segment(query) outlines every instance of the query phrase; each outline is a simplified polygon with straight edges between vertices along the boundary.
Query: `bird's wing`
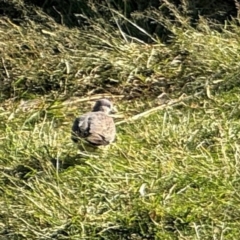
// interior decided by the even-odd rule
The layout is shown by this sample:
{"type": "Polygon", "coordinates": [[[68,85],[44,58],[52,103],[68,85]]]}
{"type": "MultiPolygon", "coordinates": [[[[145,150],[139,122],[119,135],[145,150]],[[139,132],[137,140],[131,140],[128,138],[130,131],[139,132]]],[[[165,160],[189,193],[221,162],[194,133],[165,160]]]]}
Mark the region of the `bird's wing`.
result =
{"type": "Polygon", "coordinates": [[[92,112],[85,114],[75,120],[72,129],[72,133],[73,131],[72,138],[76,143],[78,138],[84,138],[90,143],[94,145],[106,145],[114,141],[116,132],[115,125],[113,119],[104,113],[100,112],[92,112]]]}
{"type": "Polygon", "coordinates": [[[71,137],[74,142],[78,142],[79,138],[84,138],[88,136],[89,136],[89,124],[88,122],[89,114],[85,114],[80,117],[76,118],[73,123],[72,130],[72,135],[71,137]]]}
{"type": "Polygon", "coordinates": [[[87,140],[92,143],[98,145],[106,145],[114,141],[116,133],[115,125],[113,119],[109,116],[104,113],[100,112],[96,112],[96,114],[92,118],[90,122],[90,134],[88,138],[87,136],[87,140]]]}

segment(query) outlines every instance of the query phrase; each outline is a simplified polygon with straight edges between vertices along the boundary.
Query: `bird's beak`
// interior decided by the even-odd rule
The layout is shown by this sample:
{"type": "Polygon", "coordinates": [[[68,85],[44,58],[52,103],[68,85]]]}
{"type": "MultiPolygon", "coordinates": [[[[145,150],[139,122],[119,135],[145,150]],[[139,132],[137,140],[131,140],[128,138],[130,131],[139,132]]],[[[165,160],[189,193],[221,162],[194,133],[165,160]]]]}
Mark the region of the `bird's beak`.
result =
{"type": "Polygon", "coordinates": [[[112,108],[110,112],[112,114],[114,114],[118,112],[117,108],[115,106],[113,107],[112,108]]]}

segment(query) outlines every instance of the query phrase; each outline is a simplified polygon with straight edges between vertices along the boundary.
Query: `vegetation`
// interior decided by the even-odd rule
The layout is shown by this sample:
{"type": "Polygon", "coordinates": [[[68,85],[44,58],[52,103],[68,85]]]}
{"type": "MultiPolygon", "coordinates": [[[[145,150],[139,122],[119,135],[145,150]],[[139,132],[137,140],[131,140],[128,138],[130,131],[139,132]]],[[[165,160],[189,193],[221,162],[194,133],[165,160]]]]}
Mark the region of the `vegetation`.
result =
{"type": "MultiPolygon", "coordinates": [[[[85,18],[85,25],[81,27],[58,23],[39,7],[27,5],[20,1],[11,1],[16,9],[25,14],[18,16],[0,16],[0,33],[1,71],[0,136],[1,140],[0,155],[0,239],[127,239],[132,240],[155,239],[238,239],[240,231],[239,210],[240,203],[239,188],[240,180],[239,116],[239,89],[240,35],[238,18],[221,24],[199,16],[194,24],[187,14],[168,1],[164,1],[165,15],[155,9],[151,9],[151,16],[169,35],[163,40],[155,34],[151,34],[136,22],[111,6],[95,6],[88,2],[89,11],[94,17],[85,18]],[[70,129],[74,117],[90,109],[92,101],[101,97],[107,97],[113,100],[119,111],[115,121],[117,125],[117,141],[106,150],[80,154],[70,139],[70,129]],[[100,14],[103,9],[108,10],[110,20],[104,19],[100,14]],[[132,30],[126,33],[126,26],[131,26],[132,30]],[[138,34],[130,34],[134,29],[138,34]]],[[[187,1],[183,1],[181,9],[187,9],[187,1]]],[[[149,16],[148,8],[141,16],[149,16]]]]}

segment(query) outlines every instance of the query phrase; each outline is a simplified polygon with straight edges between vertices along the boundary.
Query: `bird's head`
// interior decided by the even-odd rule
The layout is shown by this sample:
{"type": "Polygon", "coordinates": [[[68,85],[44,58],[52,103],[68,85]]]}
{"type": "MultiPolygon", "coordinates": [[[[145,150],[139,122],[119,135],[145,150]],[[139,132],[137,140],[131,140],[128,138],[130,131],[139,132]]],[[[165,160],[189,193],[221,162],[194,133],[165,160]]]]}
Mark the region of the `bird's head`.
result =
{"type": "Polygon", "coordinates": [[[95,103],[92,111],[94,112],[101,111],[106,113],[107,114],[114,113],[118,112],[116,110],[116,108],[114,108],[112,103],[107,99],[100,99],[95,102],[95,103]]]}

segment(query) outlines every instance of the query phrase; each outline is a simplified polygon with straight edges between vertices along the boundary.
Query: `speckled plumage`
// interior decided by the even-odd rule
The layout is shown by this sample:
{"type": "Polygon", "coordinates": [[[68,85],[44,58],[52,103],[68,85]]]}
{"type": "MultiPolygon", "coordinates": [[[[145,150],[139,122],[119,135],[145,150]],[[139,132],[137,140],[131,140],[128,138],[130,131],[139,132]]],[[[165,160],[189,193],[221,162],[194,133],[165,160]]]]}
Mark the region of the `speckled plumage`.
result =
{"type": "Polygon", "coordinates": [[[112,104],[109,100],[105,99],[99,99],[95,104],[92,111],[82,115],[82,116],[76,118],[73,124],[72,129],[72,141],[77,142],[80,140],[84,140],[92,146],[95,147],[107,145],[113,142],[115,138],[116,134],[116,130],[113,118],[108,115],[112,109],[112,104]]]}

